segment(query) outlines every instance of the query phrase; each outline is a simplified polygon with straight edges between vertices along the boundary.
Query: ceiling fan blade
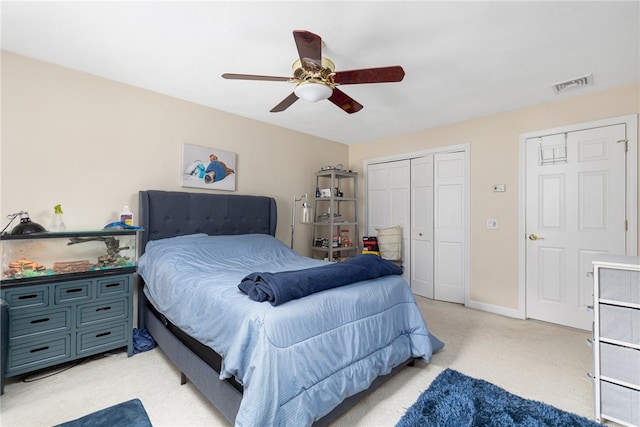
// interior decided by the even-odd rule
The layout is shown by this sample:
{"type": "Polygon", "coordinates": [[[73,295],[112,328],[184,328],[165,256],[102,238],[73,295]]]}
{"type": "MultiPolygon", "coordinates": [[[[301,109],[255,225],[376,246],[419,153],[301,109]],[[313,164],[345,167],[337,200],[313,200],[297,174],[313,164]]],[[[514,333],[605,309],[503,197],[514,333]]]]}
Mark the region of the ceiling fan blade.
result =
{"type": "Polygon", "coordinates": [[[322,42],[321,37],[308,31],[300,30],[295,30],[293,33],[301,63],[303,69],[315,72],[320,71],[322,67],[322,42]]]}
{"type": "Polygon", "coordinates": [[[226,73],[221,76],[226,79],[252,80],[273,81],[288,81],[292,79],[289,77],[267,76],[258,75],[242,74],[226,73]]]}
{"type": "Polygon", "coordinates": [[[286,109],[299,99],[297,95],[293,92],[291,94],[270,110],[270,112],[280,112],[285,110],[286,109]]]}
{"type": "Polygon", "coordinates": [[[405,73],[401,66],[391,66],[389,67],[385,67],[362,69],[342,71],[336,72],[334,78],[335,83],[343,85],[348,84],[377,83],[394,82],[398,82],[403,80],[405,73]]]}
{"type": "Polygon", "coordinates": [[[343,92],[334,87],[332,95],[327,99],[346,112],[350,114],[355,113],[361,110],[364,107],[352,98],[343,92]]]}

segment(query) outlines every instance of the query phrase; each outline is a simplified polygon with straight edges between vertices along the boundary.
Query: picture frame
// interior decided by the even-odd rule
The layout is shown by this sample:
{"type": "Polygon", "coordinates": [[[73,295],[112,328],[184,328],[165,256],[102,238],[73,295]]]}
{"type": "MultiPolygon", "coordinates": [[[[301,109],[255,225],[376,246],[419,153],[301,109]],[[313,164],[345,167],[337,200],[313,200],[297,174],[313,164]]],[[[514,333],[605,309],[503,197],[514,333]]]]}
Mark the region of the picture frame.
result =
{"type": "Polygon", "coordinates": [[[236,174],[237,176],[236,162],[237,154],[232,152],[219,149],[206,147],[186,143],[182,145],[181,186],[215,190],[235,191],[236,187],[236,174]]]}

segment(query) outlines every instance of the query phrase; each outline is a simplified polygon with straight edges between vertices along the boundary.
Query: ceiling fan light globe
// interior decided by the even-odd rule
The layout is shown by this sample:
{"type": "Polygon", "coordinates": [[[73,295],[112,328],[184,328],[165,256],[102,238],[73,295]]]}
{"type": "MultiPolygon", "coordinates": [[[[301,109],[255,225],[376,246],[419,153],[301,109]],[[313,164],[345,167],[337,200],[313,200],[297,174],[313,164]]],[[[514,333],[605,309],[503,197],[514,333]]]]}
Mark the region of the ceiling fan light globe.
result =
{"type": "Polygon", "coordinates": [[[310,102],[315,102],[329,98],[333,94],[333,89],[329,86],[325,84],[321,83],[308,82],[305,82],[298,84],[294,91],[295,95],[299,98],[303,99],[310,102]]]}

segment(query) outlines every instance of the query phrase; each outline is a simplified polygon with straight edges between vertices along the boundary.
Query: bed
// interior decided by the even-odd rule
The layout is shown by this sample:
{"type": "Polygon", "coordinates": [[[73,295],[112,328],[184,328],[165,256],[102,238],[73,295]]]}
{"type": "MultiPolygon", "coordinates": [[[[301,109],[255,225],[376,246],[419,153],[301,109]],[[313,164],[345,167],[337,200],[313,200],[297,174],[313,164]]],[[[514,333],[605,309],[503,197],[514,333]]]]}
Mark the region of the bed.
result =
{"type": "Polygon", "coordinates": [[[252,300],[237,287],[244,277],[255,272],[302,272],[327,266],[327,262],[301,256],[275,238],[277,211],[274,198],[260,196],[210,194],[149,190],[138,193],[141,229],[139,247],[143,250],[137,265],[140,279],[138,327],[149,331],[160,348],[180,370],[182,382],[191,381],[231,423],[240,426],[271,425],[326,425],[395,373],[418,358],[430,361],[432,354],[444,345],[428,330],[409,288],[400,275],[390,275],[334,288],[276,305],[252,300]]]}

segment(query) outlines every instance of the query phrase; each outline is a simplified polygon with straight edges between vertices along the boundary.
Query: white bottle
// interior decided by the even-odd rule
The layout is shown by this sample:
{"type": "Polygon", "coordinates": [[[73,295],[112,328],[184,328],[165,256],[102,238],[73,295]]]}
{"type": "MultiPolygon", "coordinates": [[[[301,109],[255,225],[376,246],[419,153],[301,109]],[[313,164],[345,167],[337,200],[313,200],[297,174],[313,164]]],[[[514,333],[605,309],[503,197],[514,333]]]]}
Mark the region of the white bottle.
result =
{"type": "Polygon", "coordinates": [[[128,206],[124,206],[123,210],[120,215],[120,222],[121,222],[127,225],[132,226],[133,224],[133,214],[130,210],[128,206]]]}

